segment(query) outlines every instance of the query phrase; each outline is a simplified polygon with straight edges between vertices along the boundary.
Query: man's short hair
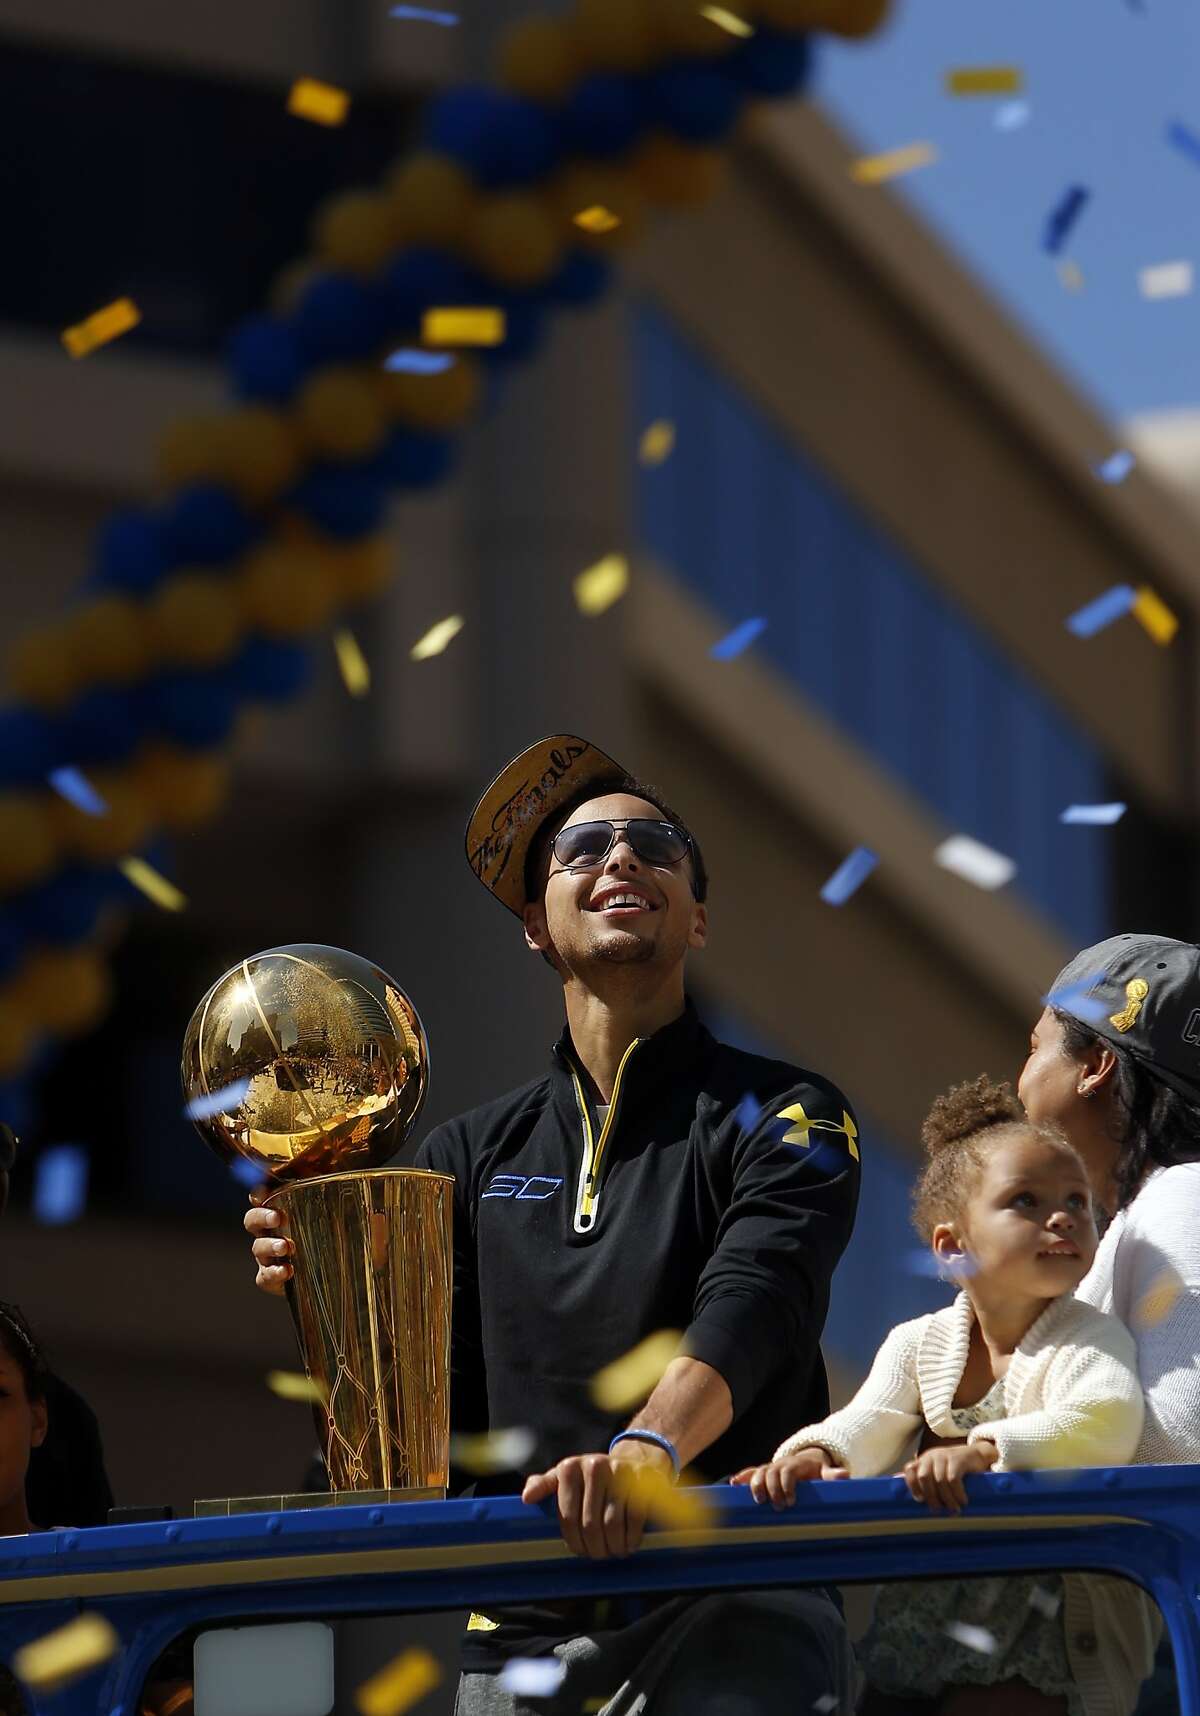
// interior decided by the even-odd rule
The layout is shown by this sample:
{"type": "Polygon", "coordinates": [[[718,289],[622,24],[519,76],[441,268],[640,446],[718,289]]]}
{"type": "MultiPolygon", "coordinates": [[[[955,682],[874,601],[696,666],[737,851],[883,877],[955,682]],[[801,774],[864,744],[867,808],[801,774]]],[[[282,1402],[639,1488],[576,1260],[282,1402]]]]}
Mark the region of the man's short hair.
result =
{"type": "Polygon", "coordinates": [[[615,776],[590,782],[562,805],[540,827],[527,852],[524,878],[527,898],[532,901],[543,899],[547,877],[549,851],[554,838],[580,806],[598,797],[620,794],[636,797],[654,805],[665,819],[676,825],[688,837],[692,867],[692,887],[694,898],[703,904],[708,895],[708,875],[700,847],[688,826],[655,787],[630,776],[615,776]]]}

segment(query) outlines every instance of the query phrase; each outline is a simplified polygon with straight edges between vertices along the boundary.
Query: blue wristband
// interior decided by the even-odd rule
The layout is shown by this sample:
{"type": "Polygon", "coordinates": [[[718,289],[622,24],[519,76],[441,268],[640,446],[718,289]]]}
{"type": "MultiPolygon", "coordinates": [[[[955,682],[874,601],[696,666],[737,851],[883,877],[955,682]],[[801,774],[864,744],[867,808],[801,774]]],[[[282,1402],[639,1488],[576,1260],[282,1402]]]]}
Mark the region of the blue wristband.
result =
{"type": "Polygon", "coordinates": [[[677,1480],[681,1471],[681,1461],[675,1446],[665,1435],[646,1429],[628,1429],[618,1433],[611,1441],[608,1451],[610,1455],[621,1440],[634,1440],[656,1445],[668,1454],[673,1466],[673,1475],[677,1480]]]}

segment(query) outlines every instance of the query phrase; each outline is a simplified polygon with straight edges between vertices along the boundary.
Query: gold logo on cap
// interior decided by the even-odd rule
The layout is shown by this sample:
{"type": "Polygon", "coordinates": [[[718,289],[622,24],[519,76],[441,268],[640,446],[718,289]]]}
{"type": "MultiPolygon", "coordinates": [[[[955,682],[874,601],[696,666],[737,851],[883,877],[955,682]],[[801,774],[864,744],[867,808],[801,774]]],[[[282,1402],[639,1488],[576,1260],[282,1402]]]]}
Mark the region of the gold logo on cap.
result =
{"type": "Polygon", "coordinates": [[[1145,979],[1136,978],[1129,981],[1126,986],[1126,1005],[1122,1010],[1110,1017],[1110,1022],[1119,1032],[1125,1032],[1131,1029],[1136,1022],[1148,993],[1149,985],[1145,979]]]}

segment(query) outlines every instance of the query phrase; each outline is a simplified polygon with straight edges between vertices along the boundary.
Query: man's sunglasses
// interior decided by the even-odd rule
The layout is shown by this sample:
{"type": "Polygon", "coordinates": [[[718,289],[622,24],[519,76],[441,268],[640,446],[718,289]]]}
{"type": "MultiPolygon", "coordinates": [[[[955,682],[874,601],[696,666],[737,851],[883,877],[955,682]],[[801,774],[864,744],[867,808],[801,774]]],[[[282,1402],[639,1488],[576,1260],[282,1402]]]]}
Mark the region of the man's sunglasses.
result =
{"type": "Polygon", "coordinates": [[[556,861],[564,869],[584,869],[600,865],[612,850],[620,831],[638,857],[652,866],[671,866],[679,863],[688,855],[691,845],[688,835],[671,822],[645,819],[586,821],[566,827],[555,836],[551,848],[556,861]]]}

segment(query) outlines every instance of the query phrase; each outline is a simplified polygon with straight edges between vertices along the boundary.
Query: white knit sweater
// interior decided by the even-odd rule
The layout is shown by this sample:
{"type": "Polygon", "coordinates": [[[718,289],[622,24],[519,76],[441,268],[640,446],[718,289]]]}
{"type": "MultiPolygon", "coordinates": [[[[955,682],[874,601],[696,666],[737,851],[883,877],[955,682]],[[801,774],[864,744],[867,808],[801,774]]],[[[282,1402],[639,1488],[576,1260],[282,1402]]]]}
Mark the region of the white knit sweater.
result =
{"type": "MultiPolygon", "coordinates": [[[[994,1440],[1001,1455],[992,1470],[1117,1465],[1131,1461],[1139,1447],[1145,1413],[1133,1337],[1117,1318],[1068,1294],[1053,1302],[1029,1330],[1011,1359],[1004,1381],[1005,1419],[977,1426],[966,1440],[994,1440]]],[[[856,1477],[893,1473],[917,1448],[923,1427],[953,1441],[961,1436],[949,1413],[966,1364],[974,1312],[962,1293],[950,1308],[896,1327],[886,1339],[862,1388],[847,1406],[788,1438],[776,1452],[776,1459],[807,1445],[823,1446],[856,1477]]],[[[1088,1716],[1128,1716],[1136,1704],[1139,1686],[1151,1670],[1161,1623],[1156,1604],[1136,1587],[1108,1576],[1065,1575],[1062,1623],[1069,1662],[1088,1716]]],[[[1099,1254],[1088,1284],[1102,1264],[1099,1254]]]]}

